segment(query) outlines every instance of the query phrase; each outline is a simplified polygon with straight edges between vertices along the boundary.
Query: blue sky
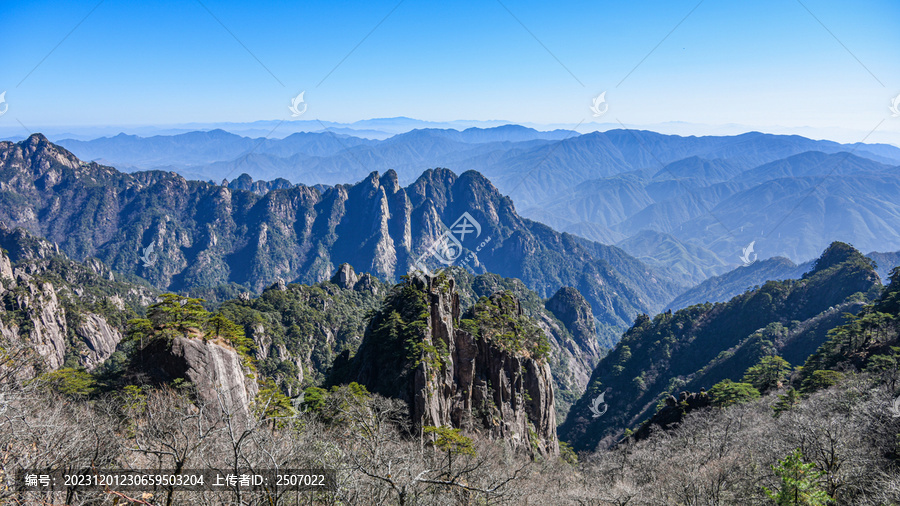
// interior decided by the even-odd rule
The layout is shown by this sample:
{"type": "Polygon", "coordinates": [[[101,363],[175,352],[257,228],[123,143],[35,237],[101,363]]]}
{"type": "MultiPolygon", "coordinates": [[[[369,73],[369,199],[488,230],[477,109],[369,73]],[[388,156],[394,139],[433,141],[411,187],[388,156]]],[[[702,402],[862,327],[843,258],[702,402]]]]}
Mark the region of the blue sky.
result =
{"type": "Polygon", "coordinates": [[[5,48],[0,80],[9,109],[0,119],[0,128],[16,128],[20,122],[33,131],[52,125],[160,125],[290,119],[290,99],[304,89],[308,109],[302,118],[346,122],[379,117],[405,116],[434,121],[502,119],[520,123],[571,124],[594,121],[588,108],[594,95],[606,90],[609,111],[601,120],[634,126],[681,122],[708,125],[730,124],[851,130],[861,138],[879,124],[880,141],[891,131],[900,137],[900,118],[891,118],[888,105],[900,92],[900,1],[881,0],[853,3],[828,0],[693,1],[611,2],[482,1],[478,2],[265,2],[243,3],[214,0],[171,2],[104,1],[100,2],[21,2],[4,6],[0,45],[5,48]]]}

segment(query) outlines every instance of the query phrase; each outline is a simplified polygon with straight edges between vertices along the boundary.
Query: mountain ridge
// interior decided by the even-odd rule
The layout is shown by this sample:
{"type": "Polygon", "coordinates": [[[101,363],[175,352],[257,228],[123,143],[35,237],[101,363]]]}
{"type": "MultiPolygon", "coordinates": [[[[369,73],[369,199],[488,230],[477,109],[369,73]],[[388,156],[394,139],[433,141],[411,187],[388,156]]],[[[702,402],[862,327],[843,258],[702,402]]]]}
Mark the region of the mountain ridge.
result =
{"type": "MultiPolygon", "coordinates": [[[[876,298],[881,288],[880,280],[870,260],[849,245],[835,242],[823,252],[812,269],[797,280],[772,281],[735,297],[725,303],[694,305],[676,312],[668,311],[652,317],[641,315],[614,348],[596,367],[584,396],[573,405],[560,429],[560,438],[580,450],[593,450],[599,444],[613,444],[625,430],[651,415],[657,402],[682,387],[709,387],[724,376],[734,381],[761,356],[772,355],[790,344],[811,353],[827,339],[827,334],[812,332],[791,341],[780,341],[776,338],[785,328],[796,329],[804,322],[818,318],[844,303],[876,298]],[[612,416],[588,418],[589,404],[602,393],[612,416]]],[[[797,360],[806,360],[798,350],[797,360]]]]}
{"type": "Polygon", "coordinates": [[[280,279],[310,283],[327,279],[339,264],[348,263],[389,281],[407,273],[423,252],[454,222],[466,214],[480,225],[482,246],[475,241],[462,243],[475,272],[491,272],[520,279],[544,298],[564,286],[576,286],[588,299],[598,320],[606,326],[625,328],[639,312],[656,312],[683,287],[615,247],[589,243],[519,216],[509,198],[500,194],[490,181],[474,170],[457,175],[446,169],[428,169],[407,187],[401,187],[396,172],[371,173],[359,183],[320,187],[297,186],[269,191],[263,195],[204,182],[188,181],[174,173],[153,171],[124,174],[112,168],[84,162],[36,134],[20,144],[0,143],[0,221],[24,227],[55,242],[72,257],[97,256],[117,270],[142,276],[158,287],[173,290],[238,283],[256,292],[280,279]]]}
{"type": "MultiPolygon", "coordinates": [[[[797,262],[809,261],[834,240],[850,242],[865,250],[900,249],[899,231],[900,213],[890,203],[900,197],[899,149],[883,145],[845,144],[796,136],[751,132],[730,136],[677,136],[642,130],[613,130],[581,134],[560,130],[541,132],[514,124],[459,130],[423,124],[379,141],[328,132],[296,133],[280,139],[237,137],[222,131],[200,132],[141,140],[131,137],[71,142],[70,147],[133,168],[139,160],[148,168],[174,169],[192,178],[217,182],[243,172],[256,180],[333,185],[362,180],[373,170],[383,174],[393,169],[402,185],[412,184],[425,167],[447,167],[458,173],[476,169],[516,202],[520,214],[560,230],[607,243],[619,243],[648,229],[674,236],[680,243],[703,247],[730,266],[736,266],[740,249],[755,240],[761,257],[786,256],[797,262]],[[145,148],[99,149],[105,144],[117,143],[145,142],[145,148]],[[778,228],[781,217],[792,215],[794,222],[778,228]],[[197,149],[184,150],[191,138],[198,139],[197,149]],[[854,201],[854,195],[871,194],[867,202],[854,201]],[[110,155],[132,150],[136,157],[110,155]]],[[[684,273],[685,264],[706,262],[686,249],[672,264],[661,264],[684,273]]],[[[695,283],[712,273],[694,269],[686,280],[695,283]]]]}

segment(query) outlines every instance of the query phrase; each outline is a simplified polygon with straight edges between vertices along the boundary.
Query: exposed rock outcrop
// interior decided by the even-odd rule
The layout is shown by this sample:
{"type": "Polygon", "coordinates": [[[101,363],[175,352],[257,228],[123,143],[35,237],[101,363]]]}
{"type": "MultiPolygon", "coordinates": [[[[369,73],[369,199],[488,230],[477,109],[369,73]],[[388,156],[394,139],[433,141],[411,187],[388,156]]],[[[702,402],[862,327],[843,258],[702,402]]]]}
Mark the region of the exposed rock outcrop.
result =
{"type": "MultiPolygon", "coordinates": [[[[60,299],[66,296],[59,293],[60,288],[48,282],[38,282],[31,276],[22,272],[17,272],[15,281],[10,280],[1,293],[7,304],[0,312],[4,316],[0,321],[0,334],[5,340],[30,347],[38,356],[37,370],[53,370],[61,368],[66,360],[67,352],[72,351],[78,358],[78,364],[90,371],[112,355],[122,338],[122,332],[110,324],[102,315],[86,312],[78,312],[62,303],[60,299]],[[70,325],[74,326],[73,330],[76,340],[69,340],[70,325]],[[70,318],[81,322],[77,324],[70,322],[70,318]]],[[[4,262],[0,259],[0,271],[2,271],[4,262]]],[[[2,259],[9,259],[3,254],[2,259]]]]}
{"type": "Polygon", "coordinates": [[[11,287],[11,291],[3,295],[6,301],[9,318],[4,319],[0,333],[15,343],[24,344],[32,348],[41,358],[43,368],[54,370],[62,366],[65,358],[67,335],[67,327],[65,311],[61,306],[54,288],[51,284],[35,282],[32,277],[22,273],[17,273],[16,283],[11,287]]]}
{"type": "Polygon", "coordinates": [[[0,282],[4,282],[4,283],[13,281],[15,276],[14,275],[10,258],[5,254],[0,254],[0,282]]]}
{"type": "Polygon", "coordinates": [[[642,424],[638,430],[634,432],[633,437],[637,440],[647,439],[654,430],[669,430],[678,426],[684,418],[684,415],[692,411],[710,406],[711,402],[709,396],[702,387],[699,393],[695,393],[681,392],[678,399],[671,395],[665,400],[665,405],[661,408],[648,420],[642,424]]]}
{"type": "Polygon", "coordinates": [[[354,289],[357,291],[366,291],[370,292],[375,295],[379,294],[378,284],[373,276],[367,273],[363,273],[365,274],[360,275],[358,281],[355,285],[354,289]]]}
{"type": "MultiPolygon", "coordinates": [[[[401,295],[389,299],[383,312],[374,318],[357,354],[338,374],[344,374],[339,380],[360,382],[375,392],[404,399],[409,403],[413,425],[420,430],[425,426],[446,426],[474,431],[508,441],[512,446],[541,454],[558,454],[554,404],[554,389],[549,365],[543,357],[534,357],[529,349],[518,349],[476,332],[460,328],[464,321],[473,322],[479,317],[472,311],[462,316],[453,278],[425,276],[424,281],[413,278],[392,293],[401,295]],[[395,314],[412,315],[416,320],[407,324],[403,343],[379,332],[385,321],[395,314]],[[404,355],[404,349],[418,350],[412,355],[404,355]]],[[[521,318],[521,310],[517,300],[507,295],[503,303],[493,301],[504,317],[521,318]]]]}
{"type": "Polygon", "coordinates": [[[331,278],[331,282],[345,289],[353,289],[358,282],[358,278],[353,269],[349,264],[345,263],[340,265],[333,277],[331,278]]]}
{"type": "Polygon", "coordinates": [[[555,315],[566,327],[582,348],[593,350],[599,354],[596,337],[594,316],[590,305],[576,289],[571,287],[563,287],[558,290],[554,296],[547,300],[545,307],[555,315]]]}
{"type": "Polygon", "coordinates": [[[82,323],[76,328],[76,332],[88,349],[82,352],[79,361],[82,366],[89,370],[94,369],[115,352],[118,344],[122,339],[122,333],[109,324],[102,316],[90,313],[84,315],[82,323]]]}
{"type": "MultiPolygon", "coordinates": [[[[595,320],[591,306],[576,288],[564,287],[559,289],[555,295],[546,301],[545,308],[553,314],[565,327],[573,339],[565,342],[559,342],[553,341],[554,348],[553,352],[557,359],[569,364],[568,369],[571,377],[572,389],[581,394],[586,386],[594,369],[602,356],[602,352],[598,343],[595,320]]],[[[552,322],[545,322],[546,326],[551,326],[552,322]]]]}
{"type": "Polygon", "coordinates": [[[21,229],[10,229],[0,222],[0,335],[0,339],[14,345],[27,347],[35,353],[28,365],[20,368],[18,376],[29,377],[44,371],[56,370],[67,364],[92,370],[114,353],[122,335],[120,311],[153,302],[153,290],[117,281],[108,267],[94,258],[82,264],[66,258],[53,243],[36,237],[21,229]]]}
{"type": "Polygon", "coordinates": [[[540,296],[529,289],[520,280],[489,273],[472,277],[463,268],[449,268],[447,274],[454,276],[463,306],[467,307],[482,297],[489,297],[498,292],[508,291],[518,299],[528,317],[539,327],[546,337],[551,349],[548,358],[554,382],[557,419],[565,417],[572,403],[582,395],[594,368],[599,361],[604,350],[598,337],[598,327],[589,304],[575,288],[562,288],[550,300],[541,300],[540,296]]]}
{"type": "Polygon", "coordinates": [[[224,342],[208,341],[198,338],[176,337],[170,341],[163,339],[158,339],[138,352],[140,372],[147,374],[152,382],[170,382],[180,377],[192,383],[200,401],[209,406],[215,414],[228,413],[238,421],[245,421],[249,419],[251,402],[258,392],[258,386],[250,370],[245,367],[238,352],[224,342]]]}

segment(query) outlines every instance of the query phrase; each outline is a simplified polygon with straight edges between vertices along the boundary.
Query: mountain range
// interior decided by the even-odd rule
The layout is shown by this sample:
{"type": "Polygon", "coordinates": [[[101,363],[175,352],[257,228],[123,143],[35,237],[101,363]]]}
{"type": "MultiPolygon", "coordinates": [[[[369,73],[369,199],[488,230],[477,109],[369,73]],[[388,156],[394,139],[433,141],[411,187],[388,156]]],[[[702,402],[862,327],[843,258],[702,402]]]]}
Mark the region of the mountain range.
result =
{"type": "MultiPolygon", "coordinates": [[[[264,195],[205,182],[190,181],[172,172],[150,171],[129,174],[92,162],[84,162],[39,134],[19,143],[0,142],[0,220],[12,227],[21,227],[55,242],[72,258],[98,257],[116,271],[138,275],[163,290],[225,290],[231,297],[244,290],[258,292],[280,279],[308,283],[327,280],[339,264],[349,263],[388,282],[408,273],[424,253],[434,253],[446,231],[465,216],[470,227],[455,253],[476,273],[490,272],[519,279],[542,297],[549,297],[564,285],[577,288],[590,303],[595,319],[614,336],[641,312],[655,313],[687,286],[671,280],[665,269],[648,266],[620,249],[561,233],[517,215],[514,204],[478,172],[469,171],[458,176],[445,168],[425,171],[412,185],[402,187],[395,172],[371,173],[360,183],[327,187],[294,186],[267,191],[264,195]]],[[[427,257],[433,267],[441,265],[427,257]]]]}
{"type": "MultiPolygon", "coordinates": [[[[382,395],[407,405],[411,430],[421,434],[440,425],[508,443],[516,450],[551,458],[569,447],[588,452],[620,444],[633,434],[639,441],[688,423],[687,412],[747,400],[790,382],[807,394],[837,382],[846,370],[866,365],[869,354],[885,352],[895,327],[898,252],[863,254],[848,243],[833,241],[812,261],[799,264],[780,256],[759,259],[749,246],[742,251],[745,265],[734,268],[713,250],[651,227],[643,228],[613,246],[556,230],[519,215],[512,201],[479,172],[428,169],[404,187],[395,171],[373,172],[357,183],[307,186],[280,179],[256,181],[246,174],[220,185],[164,171],[125,172],[84,160],[38,134],[18,143],[0,142],[0,290],[5,309],[0,338],[32,349],[40,358],[31,372],[54,388],[88,395],[145,379],[153,384],[194,384],[197,402],[213,402],[219,383],[237,392],[223,402],[248,421],[262,395],[278,399],[278,409],[321,409],[318,400],[343,388],[382,395]],[[212,294],[216,314],[205,311],[203,301],[160,291],[212,294]],[[778,376],[755,389],[766,364],[776,364],[778,376]],[[202,373],[216,363],[211,378],[202,373]]],[[[893,166],[843,153],[806,152],[744,170],[733,161],[684,158],[665,172],[632,171],[612,178],[620,190],[634,184],[629,202],[657,204],[699,178],[717,183],[696,190],[712,195],[816,179],[822,188],[893,176],[893,166]],[[810,171],[809,161],[836,166],[825,176],[810,171]]],[[[859,205],[884,214],[892,187],[882,180],[882,194],[855,186],[854,199],[881,198],[882,209],[867,199],[859,205]]],[[[628,193],[590,186],[605,200],[628,193]]],[[[616,219],[627,220],[637,206],[620,208],[616,219]]]]}
{"type": "Polygon", "coordinates": [[[834,240],[847,241],[865,251],[900,251],[900,213],[894,204],[900,197],[900,148],[881,144],[844,144],[801,137],[753,132],[732,136],[687,137],[634,130],[613,130],[583,134],[562,130],[540,131],[513,124],[488,128],[448,129],[429,128],[415,129],[377,140],[332,131],[295,133],[283,139],[247,138],[220,130],[145,137],[124,134],[87,141],[64,139],[58,142],[85,160],[95,160],[129,171],[155,169],[178,172],[187,178],[220,182],[246,175],[265,191],[266,181],[279,181],[278,188],[287,184],[334,185],[363,180],[373,171],[395,171],[399,184],[412,184],[426,168],[446,167],[458,174],[471,170],[478,171],[515,202],[521,215],[563,231],[606,244],[615,244],[649,263],[671,267],[682,275],[678,281],[692,285],[741,265],[741,251],[752,242],[758,259],[782,256],[799,263],[811,260],[834,240]]]}
{"type": "MultiPolygon", "coordinates": [[[[430,168],[405,181],[397,170],[367,172],[360,180],[304,185],[283,177],[256,181],[247,172],[218,184],[162,170],[124,171],[80,158],[36,133],[20,143],[0,142],[0,374],[5,392],[31,392],[7,404],[34,399],[31,409],[5,418],[22,436],[1,444],[16,466],[45,442],[32,431],[59,425],[49,413],[58,406],[90,414],[63,430],[63,439],[86,427],[99,432],[83,441],[117,440],[100,465],[120,465],[121,448],[133,448],[158,414],[200,416],[216,435],[235,428],[267,448],[298,454],[292,442],[324,427],[311,440],[358,464],[369,452],[403,460],[396,444],[408,444],[432,463],[447,459],[447,469],[475,469],[465,455],[502,466],[517,455],[527,458],[497,478],[507,483],[528,466],[529,483],[552,471],[561,479],[546,496],[558,496],[590,475],[602,479],[628,468],[610,503],[629,503],[638,493],[647,504],[753,502],[789,468],[788,452],[814,474],[802,486],[855,505],[866,468],[887,476],[896,466],[895,388],[900,360],[900,253],[896,252],[896,167],[888,147],[831,146],[784,138],[675,139],[626,131],[551,140],[519,128],[425,132],[429,142],[362,140],[348,151],[322,137],[297,136],[292,142],[325,158],[375,153],[427,157],[453,146],[496,147],[496,161],[527,144],[549,159],[568,156],[570,173],[543,174],[540,188],[516,184],[511,190],[550,218],[557,211],[590,219],[574,223],[578,236],[519,215],[512,199],[480,172],[430,168]],[[560,181],[577,180],[580,156],[589,154],[610,171],[543,200],[560,181]],[[870,254],[834,240],[803,264],[793,259],[828,237],[852,235],[870,254]],[[660,169],[639,158],[656,149],[671,151],[660,169]],[[683,487],[701,480],[714,491],[704,499],[683,487]],[[692,152],[695,142],[715,147],[708,158],[692,152]],[[599,152],[579,149],[592,142],[607,145],[599,152]],[[794,255],[768,256],[776,245],[794,255]],[[772,230],[741,246],[761,228],[772,230]],[[780,239],[779,225],[792,230],[780,239]]],[[[241,148],[239,139],[195,154],[199,161],[241,148]]],[[[179,143],[144,155],[160,161],[203,135],[179,143]]],[[[876,480],[875,489],[893,491],[872,503],[895,503],[896,489],[876,480]]],[[[291,144],[265,146],[273,160],[291,152],[291,144]]],[[[76,466],[95,466],[96,452],[79,456],[76,466]]],[[[200,449],[221,455],[224,440],[200,449]]],[[[471,499],[467,474],[459,498],[471,499]]],[[[595,485],[578,502],[597,499],[595,485]]]]}

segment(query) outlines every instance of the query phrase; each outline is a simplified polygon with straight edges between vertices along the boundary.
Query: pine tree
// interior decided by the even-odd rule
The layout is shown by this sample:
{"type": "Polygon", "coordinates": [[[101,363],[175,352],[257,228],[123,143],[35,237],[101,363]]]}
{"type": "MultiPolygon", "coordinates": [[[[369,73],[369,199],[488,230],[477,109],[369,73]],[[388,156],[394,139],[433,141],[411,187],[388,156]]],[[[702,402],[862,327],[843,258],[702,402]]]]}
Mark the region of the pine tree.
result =
{"type": "Polygon", "coordinates": [[[204,309],[202,299],[185,297],[171,293],[167,293],[160,296],[161,300],[148,308],[147,316],[156,330],[161,331],[165,337],[174,337],[173,332],[179,333],[186,337],[194,329],[200,329],[207,320],[209,313],[204,309]]]}
{"type": "Polygon", "coordinates": [[[796,390],[790,387],[785,394],[778,396],[778,400],[773,407],[775,417],[777,417],[783,412],[791,409],[800,402],[800,396],[796,390]]]}
{"type": "Polygon", "coordinates": [[[725,407],[736,404],[747,402],[760,397],[759,391],[750,384],[734,382],[729,379],[725,379],[712,387],[708,392],[712,405],[720,407],[725,407]]]}
{"type": "Polygon", "coordinates": [[[446,451],[448,460],[447,473],[448,475],[452,474],[453,455],[463,455],[476,456],[473,440],[460,434],[461,430],[448,427],[425,426],[423,429],[424,434],[433,435],[434,439],[431,443],[434,448],[442,451],[446,451]]]}
{"type": "Polygon", "coordinates": [[[773,471],[781,480],[781,486],[776,492],[764,487],[766,495],[773,500],[777,506],[824,506],[833,499],[824,490],[820,481],[823,473],[815,470],[814,464],[804,463],[802,452],[798,449],[779,462],[779,466],[773,466],[773,471]]]}
{"type": "Polygon", "coordinates": [[[747,369],[742,380],[743,383],[748,383],[761,392],[765,392],[778,387],[791,370],[790,364],[780,356],[766,356],[761,359],[758,364],[747,369]]]}

